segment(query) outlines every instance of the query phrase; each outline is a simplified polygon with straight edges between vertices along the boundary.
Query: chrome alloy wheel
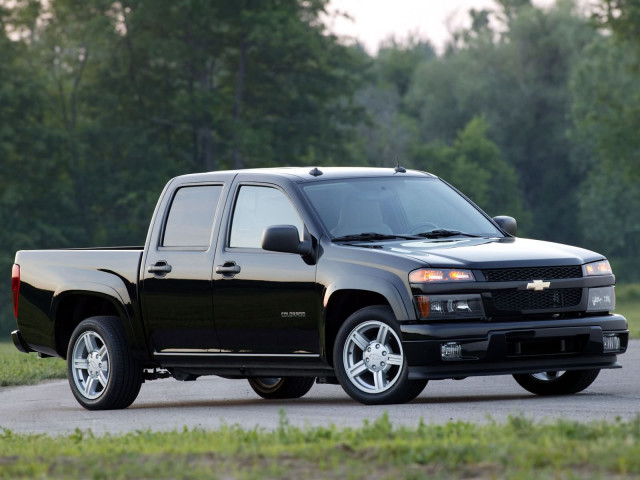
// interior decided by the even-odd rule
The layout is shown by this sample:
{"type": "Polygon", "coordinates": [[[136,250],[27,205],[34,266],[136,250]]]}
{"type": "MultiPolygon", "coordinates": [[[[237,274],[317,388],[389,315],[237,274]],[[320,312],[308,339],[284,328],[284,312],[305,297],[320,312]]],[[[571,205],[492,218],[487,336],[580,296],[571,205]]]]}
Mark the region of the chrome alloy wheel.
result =
{"type": "Polygon", "coordinates": [[[547,372],[543,372],[532,374],[532,378],[533,377],[538,380],[543,381],[554,381],[560,378],[565,372],[566,371],[549,371],[547,372]]]}
{"type": "Polygon", "coordinates": [[[349,379],[355,387],[364,392],[377,394],[385,391],[392,387],[401,376],[404,359],[401,342],[396,332],[385,323],[377,320],[371,320],[360,324],[351,331],[344,345],[343,354],[343,365],[349,379]]]}
{"type": "Polygon", "coordinates": [[[275,387],[277,384],[282,382],[284,378],[280,377],[256,377],[258,378],[254,378],[254,381],[262,386],[267,389],[275,387]]]}
{"type": "Polygon", "coordinates": [[[109,353],[102,337],[93,331],[87,331],[78,338],[74,345],[72,353],[72,370],[73,380],[79,392],[86,398],[90,400],[94,400],[102,395],[106,388],[109,380],[109,353]]]}

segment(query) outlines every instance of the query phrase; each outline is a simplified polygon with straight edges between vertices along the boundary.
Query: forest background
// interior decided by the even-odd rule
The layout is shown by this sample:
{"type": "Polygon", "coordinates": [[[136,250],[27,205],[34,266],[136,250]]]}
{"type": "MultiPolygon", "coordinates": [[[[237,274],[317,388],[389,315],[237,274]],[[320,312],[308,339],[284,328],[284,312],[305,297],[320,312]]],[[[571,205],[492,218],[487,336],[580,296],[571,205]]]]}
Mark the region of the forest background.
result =
{"type": "Polygon", "coordinates": [[[388,40],[374,56],[326,31],[327,0],[0,0],[0,272],[6,272],[6,282],[0,282],[0,337],[7,336],[15,324],[11,307],[9,274],[16,249],[142,245],[158,195],[169,178],[189,172],[286,165],[404,166],[432,172],[457,186],[490,215],[506,214],[518,218],[519,235],[583,246],[609,256],[619,283],[640,281],[640,0],[597,0],[586,11],[565,0],[542,10],[527,0],[496,0],[494,9],[469,11],[471,27],[454,32],[440,55],[426,39],[388,40]]]}

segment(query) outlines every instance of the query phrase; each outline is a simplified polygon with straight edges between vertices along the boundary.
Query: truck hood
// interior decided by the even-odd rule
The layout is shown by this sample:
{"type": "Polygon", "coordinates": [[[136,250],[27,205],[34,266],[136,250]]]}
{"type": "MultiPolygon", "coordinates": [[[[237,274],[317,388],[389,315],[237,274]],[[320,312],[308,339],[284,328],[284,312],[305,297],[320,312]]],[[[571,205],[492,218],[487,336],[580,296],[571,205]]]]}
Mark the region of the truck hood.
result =
{"type": "Polygon", "coordinates": [[[515,266],[543,266],[578,265],[603,259],[602,255],[585,249],[557,243],[519,238],[448,238],[446,239],[433,239],[386,242],[376,245],[376,249],[380,248],[387,252],[414,258],[434,267],[475,268],[507,268],[515,266]]]}

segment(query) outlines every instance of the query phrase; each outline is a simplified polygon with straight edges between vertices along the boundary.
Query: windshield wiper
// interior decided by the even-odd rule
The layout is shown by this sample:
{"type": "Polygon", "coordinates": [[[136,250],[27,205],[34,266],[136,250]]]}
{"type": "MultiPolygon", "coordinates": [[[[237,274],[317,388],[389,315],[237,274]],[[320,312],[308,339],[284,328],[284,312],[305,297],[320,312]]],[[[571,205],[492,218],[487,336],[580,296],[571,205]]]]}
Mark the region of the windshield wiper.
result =
{"type": "Polygon", "coordinates": [[[375,232],[365,232],[363,233],[346,235],[334,238],[332,241],[336,242],[345,241],[365,241],[384,240],[388,240],[397,238],[408,239],[416,239],[420,236],[412,235],[384,234],[375,232]]]}
{"type": "Polygon", "coordinates": [[[428,231],[415,234],[420,237],[429,238],[438,238],[458,236],[475,237],[482,237],[482,235],[471,234],[456,230],[442,229],[436,229],[428,231]]]}

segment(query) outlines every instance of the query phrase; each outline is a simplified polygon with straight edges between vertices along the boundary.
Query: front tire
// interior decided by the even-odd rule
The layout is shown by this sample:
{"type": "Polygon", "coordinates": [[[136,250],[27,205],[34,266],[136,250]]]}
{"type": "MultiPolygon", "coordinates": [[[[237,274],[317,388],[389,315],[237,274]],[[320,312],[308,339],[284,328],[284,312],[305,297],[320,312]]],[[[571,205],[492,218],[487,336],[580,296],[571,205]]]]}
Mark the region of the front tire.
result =
{"type": "Polygon", "coordinates": [[[516,382],[526,390],[537,395],[562,395],[578,393],[590,386],[597,377],[600,371],[599,369],[591,369],[592,370],[556,371],[543,372],[532,374],[517,374],[513,375],[516,382]]]}
{"type": "Polygon", "coordinates": [[[67,355],[67,368],[69,384],[76,399],[85,409],[92,410],[122,409],[131,405],[139,393],[142,382],[142,369],[129,350],[122,325],[118,317],[89,317],[76,327],[70,339],[67,355]]]}
{"type": "Polygon", "coordinates": [[[303,397],[311,388],[315,381],[315,377],[256,377],[254,378],[249,378],[248,381],[252,389],[261,397],[265,399],[291,399],[303,397]]]}
{"type": "Polygon", "coordinates": [[[406,403],[419,395],[427,384],[427,380],[409,380],[407,362],[402,346],[400,330],[392,310],[386,306],[370,306],[357,311],[348,318],[340,328],[335,341],[333,358],[336,375],[345,392],[355,400],[368,405],[406,403]]]}

